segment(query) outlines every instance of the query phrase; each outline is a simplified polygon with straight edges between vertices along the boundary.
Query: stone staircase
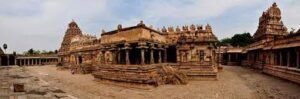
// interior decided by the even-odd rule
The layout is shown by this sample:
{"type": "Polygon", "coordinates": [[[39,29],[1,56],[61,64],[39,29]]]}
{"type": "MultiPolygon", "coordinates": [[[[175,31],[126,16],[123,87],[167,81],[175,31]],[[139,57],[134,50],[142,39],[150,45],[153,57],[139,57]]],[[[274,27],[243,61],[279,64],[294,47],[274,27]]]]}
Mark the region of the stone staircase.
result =
{"type": "Polygon", "coordinates": [[[180,71],[184,73],[188,76],[189,79],[196,80],[217,80],[217,68],[212,67],[214,66],[208,65],[192,64],[183,64],[178,67],[179,71],[180,71]]]}

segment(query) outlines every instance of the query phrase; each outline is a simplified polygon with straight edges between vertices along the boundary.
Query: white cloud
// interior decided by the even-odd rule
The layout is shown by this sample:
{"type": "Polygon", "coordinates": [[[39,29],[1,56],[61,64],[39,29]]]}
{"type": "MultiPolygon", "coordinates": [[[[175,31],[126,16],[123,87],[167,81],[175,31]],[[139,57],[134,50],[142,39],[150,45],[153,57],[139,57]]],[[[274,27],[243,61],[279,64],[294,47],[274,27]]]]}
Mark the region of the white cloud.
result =
{"type": "Polygon", "coordinates": [[[27,50],[31,48],[43,50],[52,50],[56,49],[60,46],[61,40],[63,36],[68,23],[73,19],[77,20],[81,23],[87,23],[91,20],[95,19],[96,17],[100,18],[99,15],[103,16],[102,18],[107,18],[109,13],[104,12],[109,10],[106,7],[106,0],[91,0],[83,2],[80,0],[46,0],[39,2],[33,2],[34,0],[31,0],[32,2],[25,2],[26,0],[19,0],[24,2],[14,1],[8,2],[4,1],[0,1],[0,4],[5,5],[5,10],[0,10],[0,40],[1,38],[0,44],[8,43],[10,52],[15,50],[20,51],[27,50]],[[31,9],[38,9],[38,12],[32,12],[31,9]],[[25,7],[21,5],[31,5],[31,7],[25,6],[25,7]],[[16,13],[12,14],[6,12],[16,13]]]}
{"type": "MultiPolygon", "coordinates": [[[[74,18],[82,30],[86,33],[99,35],[101,29],[108,31],[112,29],[115,29],[118,23],[122,24],[126,26],[136,25],[141,19],[148,25],[153,25],[155,29],[164,25],[179,25],[212,23],[213,28],[216,35],[221,38],[233,35],[234,33],[249,32],[255,32],[259,17],[274,1],[258,0],[146,0],[132,0],[128,1],[114,0],[0,0],[0,46],[4,43],[8,43],[10,51],[24,51],[31,48],[43,50],[51,50],[58,49],[61,42],[68,23],[74,18]],[[246,9],[245,12],[235,11],[240,9],[246,9]],[[226,23],[221,23],[225,20],[226,23]]],[[[276,0],[283,13],[283,22],[290,28],[299,28],[300,20],[300,14],[298,13],[300,9],[300,0],[276,0]]]]}
{"type": "Polygon", "coordinates": [[[250,0],[252,1],[246,0],[197,0],[186,0],[186,4],[182,4],[182,0],[178,0],[175,2],[171,2],[164,0],[156,0],[156,1],[145,4],[146,8],[144,11],[146,16],[149,17],[165,17],[182,18],[186,19],[193,18],[204,18],[202,19],[218,16],[224,13],[228,10],[234,7],[241,5],[250,6],[259,2],[261,0],[250,0]]]}

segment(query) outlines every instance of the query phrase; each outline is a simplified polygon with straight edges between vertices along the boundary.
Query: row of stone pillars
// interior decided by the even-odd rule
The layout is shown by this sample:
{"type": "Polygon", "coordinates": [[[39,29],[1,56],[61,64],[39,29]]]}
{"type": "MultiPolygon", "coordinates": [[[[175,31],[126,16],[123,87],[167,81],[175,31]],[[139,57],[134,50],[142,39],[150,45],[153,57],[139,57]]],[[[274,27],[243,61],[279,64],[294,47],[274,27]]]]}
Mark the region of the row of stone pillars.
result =
{"type": "MultiPolygon", "coordinates": [[[[136,48],[140,49],[140,53],[141,57],[140,55],[141,60],[140,60],[141,65],[142,65],[146,64],[145,59],[145,50],[149,49],[150,51],[150,64],[154,64],[155,63],[154,58],[154,49],[158,49],[157,50],[158,52],[158,63],[162,63],[162,59],[165,63],[167,60],[167,52],[166,48],[167,47],[163,48],[159,44],[157,48],[154,47],[154,44],[150,44],[149,48],[146,43],[138,43],[138,47],[136,48]],[[163,50],[164,52],[164,57],[162,58],[162,52],[163,50]]],[[[117,46],[111,46],[113,47],[109,50],[112,54],[112,64],[117,64],[117,58],[120,62],[121,55],[119,54],[121,54],[120,52],[121,50],[125,50],[125,63],[126,65],[130,65],[131,64],[130,61],[130,55],[129,51],[133,49],[131,47],[130,49],[130,44],[126,43],[124,44],[124,48],[118,49],[117,46]],[[119,55],[117,55],[118,53],[119,55]]],[[[103,54],[105,54],[107,50],[106,51],[102,51],[103,58],[101,59],[103,60],[105,59],[105,55],[103,54]]],[[[103,63],[105,63],[104,61],[103,63]]]]}
{"type": "Polygon", "coordinates": [[[14,62],[17,62],[15,63],[21,66],[24,66],[37,65],[52,64],[59,62],[58,61],[58,59],[54,58],[56,59],[52,58],[46,59],[39,58],[35,58],[29,59],[31,58],[27,59],[18,59],[14,62]]]}
{"type": "Polygon", "coordinates": [[[294,67],[300,68],[300,58],[299,54],[300,54],[299,50],[293,49],[284,49],[286,50],[282,50],[272,51],[269,59],[268,57],[266,60],[267,65],[268,64],[272,64],[281,66],[294,67]],[[290,62],[295,62],[295,64],[291,65],[293,64],[290,62]],[[292,51],[294,50],[294,52],[292,55],[292,51]],[[295,60],[296,61],[291,61],[291,60],[295,60]],[[294,59],[291,58],[296,58],[294,59]],[[293,56],[295,57],[292,57],[293,56]]]}

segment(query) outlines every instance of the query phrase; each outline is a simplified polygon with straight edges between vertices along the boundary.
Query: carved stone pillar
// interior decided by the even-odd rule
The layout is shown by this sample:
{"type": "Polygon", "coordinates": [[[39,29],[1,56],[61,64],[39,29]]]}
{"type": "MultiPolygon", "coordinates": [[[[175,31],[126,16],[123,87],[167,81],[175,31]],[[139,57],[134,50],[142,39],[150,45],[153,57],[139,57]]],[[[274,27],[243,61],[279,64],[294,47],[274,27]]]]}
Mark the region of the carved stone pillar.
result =
{"type": "Polygon", "coordinates": [[[164,60],[163,58],[165,64],[166,62],[167,64],[167,46],[165,46],[164,49],[164,60]]]}
{"type": "Polygon", "coordinates": [[[145,49],[140,49],[141,51],[141,64],[144,65],[145,63],[145,59],[144,55],[145,49]]]}
{"type": "Polygon", "coordinates": [[[161,50],[159,50],[158,52],[158,56],[159,60],[158,58],[158,63],[161,63],[162,61],[161,54],[161,50]]]}
{"type": "Polygon", "coordinates": [[[145,63],[145,49],[149,47],[145,46],[147,45],[146,42],[140,42],[138,45],[140,46],[137,48],[140,48],[141,56],[140,55],[141,59],[141,64],[144,65],[145,63]]]}
{"type": "Polygon", "coordinates": [[[117,46],[116,45],[112,45],[111,49],[110,49],[112,56],[112,64],[116,64],[117,62],[117,48],[116,50],[117,46]]]}
{"type": "Polygon", "coordinates": [[[163,50],[161,45],[158,45],[158,63],[161,63],[162,62],[162,58],[161,51],[163,50]]]}
{"type": "Polygon", "coordinates": [[[150,64],[154,64],[154,44],[151,44],[150,47],[150,64]]]}
{"type": "Polygon", "coordinates": [[[126,43],[125,46],[125,51],[126,55],[125,62],[126,60],[126,65],[129,65],[130,63],[129,53],[130,47],[129,49],[130,45],[131,44],[126,43]]]}
{"type": "Polygon", "coordinates": [[[127,49],[125,50],[126,54],[126,65],[129,65],[130,64],[129,55],[129,49],[127,49]]]}
{"type": "Polygon", "coordinates": [[[180,58],[180,63],[184,62],[183,61],[183,53],[180,49],[179,52],[180,56],[179,54],[180,58]]]}
{"type": "Polygon", "coordinates": [[[154,49],[150,49],[150,64],[154,64],[154,49]]]}

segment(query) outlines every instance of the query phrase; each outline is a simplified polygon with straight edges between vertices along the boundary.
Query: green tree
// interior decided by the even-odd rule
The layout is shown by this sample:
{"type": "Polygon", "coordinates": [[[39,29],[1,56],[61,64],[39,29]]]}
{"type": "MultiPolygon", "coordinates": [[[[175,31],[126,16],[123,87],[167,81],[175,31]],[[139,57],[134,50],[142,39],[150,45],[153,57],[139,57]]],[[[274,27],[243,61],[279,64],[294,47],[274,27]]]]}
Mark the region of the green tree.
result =
{"type": "Polygon", "coordinates": [[[34,52],[33,48],[32,48],[28,50],[26,54],[33,55],[34,53],[34,52]]]}
{"type": "Polygon", "coordinates": [[[235,34],[234,36],[230,38],[225,38],[221,40],[216,44],[219,46],[223,46],[230,45],[235,47],[239,46],[240,47],[244,47],[254,42],[254,40],[250,33],[249,33],[245,32],[247,33],[235,34]]]}
{"type": "Polygon", "coordinates": [[[240,47],[244,47],[254,42],[254,40],[250,33],[243,33],[241,34],[235,34],[231,39],[231,45],[235,47],[240,46],[240,47]]]}
{"type": "Polygon", "coordinates": [[[217,45],[220,46],[225,46],[231,44],[231,38],[223,38],[225,39],[220,39],[222,40],[218,41],[217,45]]]}

